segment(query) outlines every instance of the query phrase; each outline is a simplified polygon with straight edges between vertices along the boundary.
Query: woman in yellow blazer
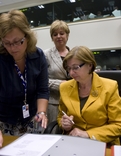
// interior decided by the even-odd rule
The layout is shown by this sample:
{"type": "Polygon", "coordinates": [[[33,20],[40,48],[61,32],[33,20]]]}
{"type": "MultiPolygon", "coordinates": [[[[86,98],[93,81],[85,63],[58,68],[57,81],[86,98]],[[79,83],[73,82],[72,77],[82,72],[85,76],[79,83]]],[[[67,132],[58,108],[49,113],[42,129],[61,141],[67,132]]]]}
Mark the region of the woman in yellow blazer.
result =
{"type": "Polygon", "coordinates": [[[121,99],[119,95],[118,89],[118,85],[116,81],[110,79],[99,77],[94,71],[96,66],[96,62],[93,53],[86,47],[79,46],[81,47],[76,47],[71,50],[64,59],[63,66],[68,72],[73,79],[63,83],[60,86],[60,100],[59,107],[58,122],[61,128],[70,135],[74,136],[78,136],[88,138],[102,141],[108,143],[109,145],[120,144],[119,136],[121,136],[121,99]],[[62,114],[65,112],[65,115],[62,114]]]}

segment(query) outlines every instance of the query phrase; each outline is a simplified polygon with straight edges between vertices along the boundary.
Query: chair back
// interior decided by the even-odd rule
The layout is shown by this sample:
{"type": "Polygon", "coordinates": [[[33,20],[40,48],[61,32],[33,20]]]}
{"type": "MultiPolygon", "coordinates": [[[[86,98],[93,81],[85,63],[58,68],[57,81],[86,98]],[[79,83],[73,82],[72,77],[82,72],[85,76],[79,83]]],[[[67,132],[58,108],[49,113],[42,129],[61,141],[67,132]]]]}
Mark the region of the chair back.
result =
{"type": "Polygon", "coordinates": [[[119,93],[121,97],[121,70],[104,70],[106,71],[101,71],[95,72],[100,76],[106,78],[112,79],[117,81],[118,85],[119,93]]]}

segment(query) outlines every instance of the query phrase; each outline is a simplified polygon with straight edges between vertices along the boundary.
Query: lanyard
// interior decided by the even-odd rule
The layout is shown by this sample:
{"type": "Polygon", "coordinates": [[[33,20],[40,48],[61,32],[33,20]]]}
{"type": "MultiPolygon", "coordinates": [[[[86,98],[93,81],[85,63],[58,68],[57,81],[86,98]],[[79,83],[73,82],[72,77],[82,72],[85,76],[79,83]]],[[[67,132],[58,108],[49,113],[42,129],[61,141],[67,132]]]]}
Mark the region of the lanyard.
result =
{"type": "Polygon", "coordinates": [[[25,65],[25,79],[19,68],[17,64],[16,63],[14,64],[17,71],[18,75],[22,81],[22,83],[24,87],[24,88],[25,97],[24,102],[26,106],[27,96],[27,71],[26,62],[25,65]]]}

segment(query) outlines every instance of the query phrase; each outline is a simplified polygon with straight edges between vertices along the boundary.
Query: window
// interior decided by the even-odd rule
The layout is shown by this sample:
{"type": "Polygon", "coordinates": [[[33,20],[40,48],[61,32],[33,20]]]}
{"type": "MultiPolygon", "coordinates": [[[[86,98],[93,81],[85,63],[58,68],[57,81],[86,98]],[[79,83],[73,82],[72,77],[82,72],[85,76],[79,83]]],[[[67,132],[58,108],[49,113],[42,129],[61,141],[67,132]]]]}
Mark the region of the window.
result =
{"type": "Polygon", "coordinates": [[[121,0],[72,0],[62,0],[64,1],[53,2],[55,3],[43,4],[37,6],[26,8],[20,9],[24,12],[28,19],[32,27],[44,26],[49,25],[55,20],[58,19],[63,20],[67,22],[73,22],[80,21],[97,19],[110,17],[121,16],[121,0]]]}
{"type": "Polygon", "coordinates": [[[121,49],[119,50],[113,50],[101,51],[93,52],[94,55],[97,63],[97,66],[101,66],[101,70],[118,70],[120,69],[121,71],[121,49]]]}

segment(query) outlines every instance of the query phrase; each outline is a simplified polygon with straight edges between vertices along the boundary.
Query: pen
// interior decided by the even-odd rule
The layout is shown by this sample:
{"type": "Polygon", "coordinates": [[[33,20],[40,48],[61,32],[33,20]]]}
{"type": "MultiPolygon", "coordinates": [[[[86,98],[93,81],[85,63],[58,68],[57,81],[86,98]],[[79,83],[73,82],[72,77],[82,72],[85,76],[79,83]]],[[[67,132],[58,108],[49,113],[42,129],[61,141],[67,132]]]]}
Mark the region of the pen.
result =
{"type": "MultiPolygon", "coordinates": [[[[39,115],[37,113],[36,115],[39,120],[39,115]]],[[[42,119],[39,123],[41,124],[42,123],[42,119]]]]}
{"type": "Polygon", "coordinates": [[[39,116],[40,115],[36,114],[37,118],[39,118],[39,116]]]}
{"type": "MultiPolygon", "coordinates": [[[[68,116],[63,110],[62,112],[63,114],[67,116],[68,116]]],[[[70,121],[73,123],[71,124],[75,124],[74,121],[70,119],[70,121]]]]}
{"type": "MultiPolygon", "coordinates": [[[[39,131],[42,131],[42,126],[41,128],[42,121],[37,122],[37,121],[34,122],[35,132],[39,133],[39,131]]],[[[37,113],[36,115],[39,120],[39,115],[37,113]]]]}

